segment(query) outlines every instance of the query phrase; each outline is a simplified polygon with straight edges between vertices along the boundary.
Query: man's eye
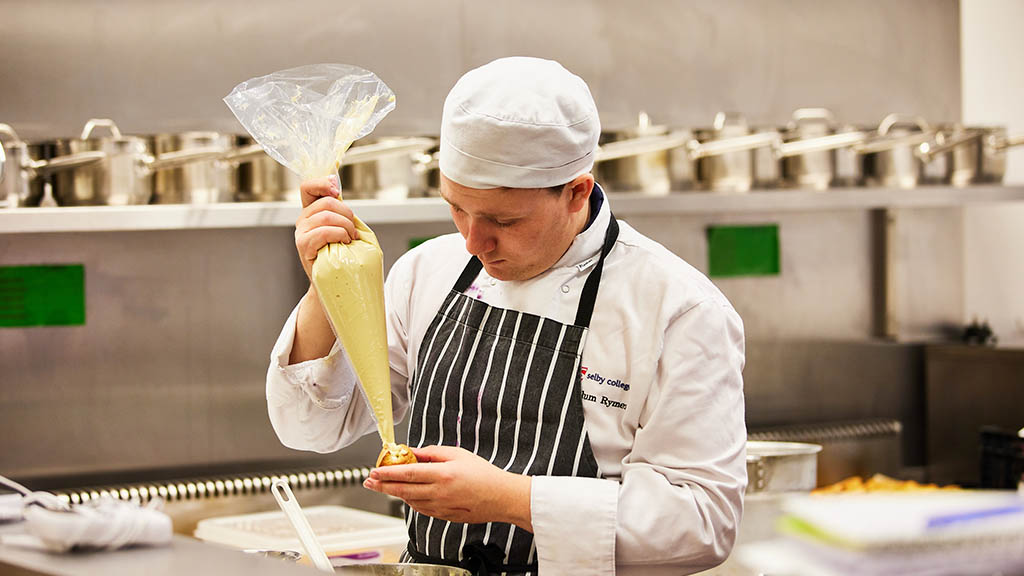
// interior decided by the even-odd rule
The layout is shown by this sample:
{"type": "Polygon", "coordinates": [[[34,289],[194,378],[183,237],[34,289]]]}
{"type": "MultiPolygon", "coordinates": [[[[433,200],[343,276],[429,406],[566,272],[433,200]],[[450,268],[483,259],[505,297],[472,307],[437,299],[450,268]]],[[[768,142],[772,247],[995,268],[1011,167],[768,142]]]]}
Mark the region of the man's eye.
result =
{"type": "Polygon", "coordinates": [[[515,224],[516,223],[515,219],[510,221],[495,221],[495,224],[499,226],[499,227],[506,228],[511,226],[515,224]]]}

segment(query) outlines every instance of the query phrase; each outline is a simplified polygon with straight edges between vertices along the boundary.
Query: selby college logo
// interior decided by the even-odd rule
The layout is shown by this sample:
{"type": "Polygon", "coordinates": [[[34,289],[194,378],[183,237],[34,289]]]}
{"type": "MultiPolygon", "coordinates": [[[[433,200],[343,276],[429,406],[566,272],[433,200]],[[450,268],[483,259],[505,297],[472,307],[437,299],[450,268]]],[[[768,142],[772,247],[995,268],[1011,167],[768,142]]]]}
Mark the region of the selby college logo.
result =
{"type": "Polygon", "coordinates": [[[593,381],[600,385],[604,385],[612,387],[619,388],[624,391],[629,391],[630,387],[630,384],[618,379],[607,379],[598,373],[589,371],[589,368],[585,366],[581,366],[580,372],[581,374],[581,379],[593,381]]]}
{"type": "MultiPolygon", "coordinates": [[[[617,379],[609,380],[602,376],[596,372],[590,372],[587,366],[581,366],[580,372],[581,376],[581,380],[587,380],[595,382],[599,385],[609,386],[621,389],[623,391],[628,391],[630,387],[629,384],[617,379]]],[[[607,396],[603,395],[599,399],[596,394],[589,394],[585,391],[582,391],[582,399],[588,401],[598,403],[608,407],[626,409],[627,405],[625,402],[613,400],[607,396]]]]}

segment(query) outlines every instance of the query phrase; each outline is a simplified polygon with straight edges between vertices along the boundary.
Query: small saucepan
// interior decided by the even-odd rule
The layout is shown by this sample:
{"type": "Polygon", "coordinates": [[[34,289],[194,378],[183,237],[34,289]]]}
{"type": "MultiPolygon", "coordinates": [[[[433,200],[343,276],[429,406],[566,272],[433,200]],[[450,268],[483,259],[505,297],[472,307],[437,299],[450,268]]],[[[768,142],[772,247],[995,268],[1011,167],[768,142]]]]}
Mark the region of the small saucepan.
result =
{"type": "Polygon", "coordinates": [[[915,187],[925,178],[925,163],[918,152],[923,146],[935,146],[936,132],[922,117],[902,114],[888,114],[880,123],[875,135],[852,148],[857,152],[865,156],[864,172],[866,183],[870,185],[906,189],[915,187]]]}
{"type": "Polygon", "coordinates": [[[847,126],[838,126],[832,112],[824,108],[803,108],[795,111],[784,135],[785,142],[777,148],[777,154],[782,160],[782,178],[784,185],[821,191],[837,184],[845,184],[858,181],[860,177],[859,163],[845,163],[843,153],[850,155],[850,148],[867,140],[869,133],[847,126]]]}
{"type": "Polygon", "coordinates": [[[922,144],[918,151],[919,156],[924,162],[933,163],[939,160],[945,168],[943,181],[957,187],[983,183],[1001,183],[1005,174],[1006,162],[1006,151],[1012,147],[1024,145],[1024,135],[1007,138],[1005,126],[967,127],[957,124],[940,127],[934,144],[922,144]]]}
{"type": "Polygon", "coordinates": [[[730,193],[745,193],[751,189],[759,175],[777,174],[777,166],[757,166],[757,160],[778,163],[773,154],[760,154],[756,152],[769,152],[781,144],[781,136],[776,129],[751,130],[743,116],[735,113],[719,112],[716,116],[712,128],[695,131],[696,139],[687,144],[689,158],[696,161],[696,174],[700,186],[713,192],[730,193]]]}
{"type": "Polygon", "coordinates": [[[39,161],[47,155],[48,146],[44,144],[30,143],[21,140],[13,128],[6,124],[0,124],[0,207],[6,206],[10,208],[38,206],[44,196],[44,179],[37,176],[36,169],[43,164],[39,161]]]}

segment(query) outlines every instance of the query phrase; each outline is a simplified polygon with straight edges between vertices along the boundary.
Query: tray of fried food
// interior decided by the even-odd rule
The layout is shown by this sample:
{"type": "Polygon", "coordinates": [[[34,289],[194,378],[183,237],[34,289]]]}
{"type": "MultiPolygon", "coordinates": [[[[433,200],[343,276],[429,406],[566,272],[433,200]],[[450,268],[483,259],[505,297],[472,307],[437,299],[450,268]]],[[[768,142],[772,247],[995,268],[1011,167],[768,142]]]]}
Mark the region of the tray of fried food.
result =
{"type": "Polygon", "coordinates": [[[858,493],[873,492],[915,492],[945,490],[960,490],[960,486],[954,485],[939,486],[933,483],[922,483],[912,480],[901,480],[881,474],[876,474],[865,480],[859,476],[850,477],[833,484],[815,489],[812,494],[858,493]]]}

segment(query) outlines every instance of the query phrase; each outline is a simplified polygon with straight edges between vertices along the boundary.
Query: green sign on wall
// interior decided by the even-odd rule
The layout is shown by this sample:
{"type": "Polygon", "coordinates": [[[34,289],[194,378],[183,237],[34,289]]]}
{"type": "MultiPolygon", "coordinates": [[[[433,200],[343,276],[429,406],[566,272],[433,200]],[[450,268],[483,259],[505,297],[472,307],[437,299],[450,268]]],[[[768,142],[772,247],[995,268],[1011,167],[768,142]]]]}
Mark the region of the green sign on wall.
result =
{"type": "Polygon", "coordinates": [[[57,326],[85,325],[85,300],[84,265],[0,266],[0,327],[57,326]]]}
{"type": "Polygon", "coordinates": [[[778,225],[759,225],[757,226],[710,226],[707,230],[709,276],[714,277],[757,276],[780,275],[780,255],[778,225]]]}

